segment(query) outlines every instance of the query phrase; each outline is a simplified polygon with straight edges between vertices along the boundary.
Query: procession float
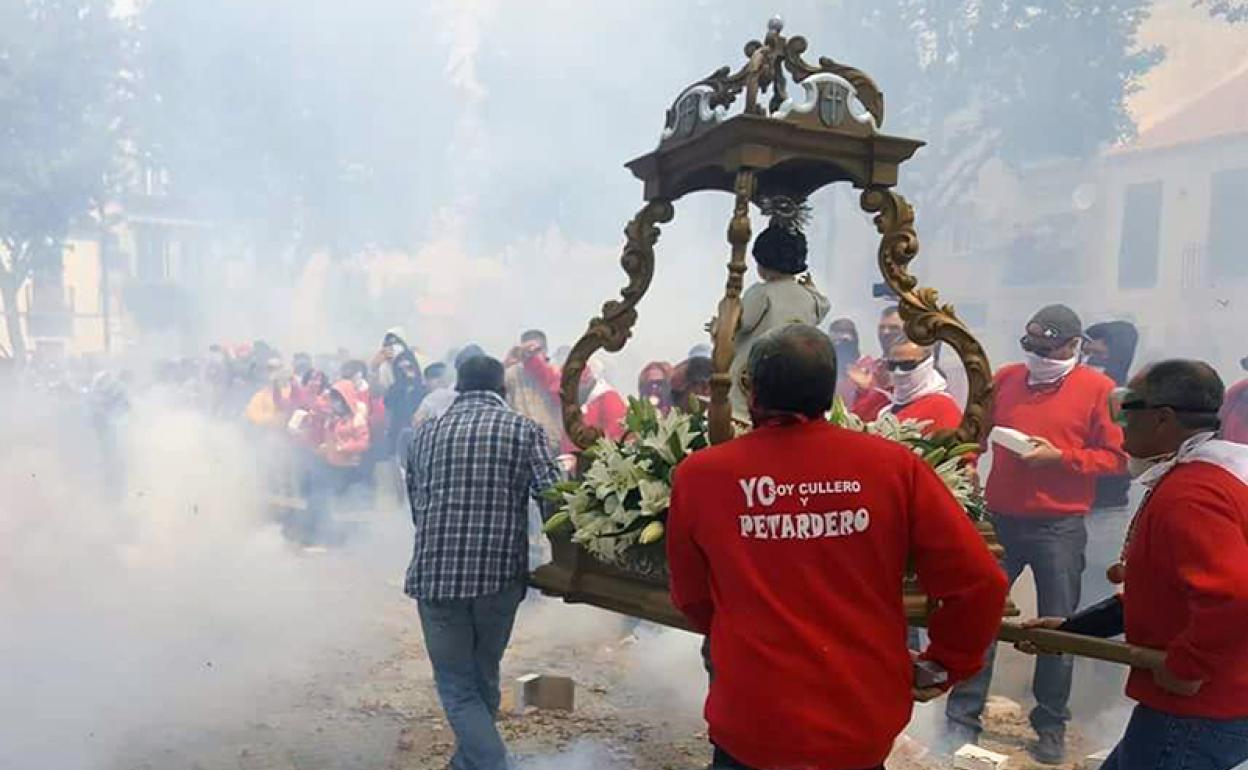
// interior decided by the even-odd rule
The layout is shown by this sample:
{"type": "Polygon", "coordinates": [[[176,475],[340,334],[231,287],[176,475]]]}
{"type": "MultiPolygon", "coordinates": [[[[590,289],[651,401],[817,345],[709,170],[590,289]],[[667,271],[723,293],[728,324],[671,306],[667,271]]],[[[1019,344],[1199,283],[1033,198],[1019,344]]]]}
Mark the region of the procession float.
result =
{"type": "MultiPolygon", "coordinates": [[[[980,343],[934,289],[920,286],[908,268],[920,251],[913,206],[896,190],[900,167],[925,143],[884,133],[885,101],[879,86],[864,72],[825,56],[808,62],[804,37],[786,37],[782,20],[772,18],[763,41],[753,40],[744,46],[745,63],[737,69],[724,66],[680,91],[667,110],[657,149],[625,164],[644,185],[644,204],[626,226],[621,265],[628,280],[618,298],[607,301],[570,352],[562,373],[562,414],[567,435],[582,451],[578,475],[549,492],[557,508],[547,527],[553,559],[533,572],[530,582],[543,593],[687,630],[690,625],[670,601],[663,539],[673,469],[692,452],[730,439],[747,427],[733,420],[729,397],[751,233],[750,206],[773,218],[803,207],[814,192],[828,185],[847,182],[860,192],[861,209],[871,215],[880,237],[877,259],[883,281],[895,295],[908,339],[925,346],[941,343],[958,353],[966,373],[969,393],[959,428],[925,437],[922,425],[900,421],[888,413],[873,423],[863,423],[838,404],[829,418],[844,428],[873,433],[909,446],[933,467],[975,521],[990,551],[1002,553],[987,521],[971,461],[986,430],[992,395],[991,367],[980,343]],[[583,373],[595,352],[619,352],[630,339],[640,303],[654,279],[660,226],[673,220],[676,202],[699,191],[731,194],[726,287],[709,328],[713,345],[709,406],[661,412],[642,400],[630,402],[625,439],[613,442],[584,422],[578,394],[583,373]]],[[[1118,643],[1050,631],[1027,630],[1006,622],[1001,639],[1032,639],[1048,649],[1131,663],[1138,651],[1118,643]]],[[[910,576],[898,587],[909,621],[921,625],[931,609],[918,581],[910,576]]],[[[1019,614],[1008,604],[1006,616],[1019,614]]]]}

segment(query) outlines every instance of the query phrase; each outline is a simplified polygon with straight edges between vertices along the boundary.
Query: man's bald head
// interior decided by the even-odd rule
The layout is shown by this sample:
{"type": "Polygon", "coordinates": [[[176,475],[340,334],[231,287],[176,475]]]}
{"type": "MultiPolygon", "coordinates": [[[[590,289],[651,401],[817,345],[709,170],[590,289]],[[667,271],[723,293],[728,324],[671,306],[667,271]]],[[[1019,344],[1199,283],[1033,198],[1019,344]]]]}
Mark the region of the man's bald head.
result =
{"type": "Polygon", "coordinates": [[[815,327],[801,324],[790,324],[775,329],[758,339],[751,348],[748,360],[748,369],[754,402],[759,407],[766,410],[801,414],[810,417],[820,417],[831,409],[836,389],[837,369],[835,349],[829,337],[815,327]]]}

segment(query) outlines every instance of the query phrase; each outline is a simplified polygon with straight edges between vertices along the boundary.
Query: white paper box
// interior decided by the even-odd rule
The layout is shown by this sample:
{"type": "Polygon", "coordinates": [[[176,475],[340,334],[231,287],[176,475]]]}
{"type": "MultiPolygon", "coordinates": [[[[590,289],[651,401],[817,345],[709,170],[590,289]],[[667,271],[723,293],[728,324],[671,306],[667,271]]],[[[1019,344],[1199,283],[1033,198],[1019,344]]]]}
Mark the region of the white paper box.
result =
{"type": "Polygon", "coordinates": [[[1036,447],[1028,435],[1020,431],[1002,426],[995,426],[989,434],[989,441],[1017,455],[1022,455],[1033,451],[1036,447]]]}
{"type": "Polygon", "coordinates": [[[1003,770],[1007,767],[1008,757],[979,747],[968,743],[958,750],[954,755],[954,762],[953,767],[957,770],[1003,770]]]}

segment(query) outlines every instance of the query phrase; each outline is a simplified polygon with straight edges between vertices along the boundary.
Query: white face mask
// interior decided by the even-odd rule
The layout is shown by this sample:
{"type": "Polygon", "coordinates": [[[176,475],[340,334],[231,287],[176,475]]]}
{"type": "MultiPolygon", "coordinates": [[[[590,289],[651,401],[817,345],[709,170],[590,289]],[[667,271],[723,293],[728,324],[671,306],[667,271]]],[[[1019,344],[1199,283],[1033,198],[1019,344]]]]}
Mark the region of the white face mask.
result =
{"type": "Polygon", "coordinates": [[[891,373],[893,385],[893,403],[902,407],[927,395],[943,392],[947,389],[947,383],[944,377],[936,370],[934,358],[928,357],[911,371],[895,371],[891,373]]]}
{"type": "Polygon", "coordinates": [[[1078,364],[1081,357],[1077,351],[1072,357],[1062,360],[1049,359],[1030,352],[1025,352],[1025,365],[1029,371],[1029,384],[1054,384],[1069,375],[1078,364]]]}

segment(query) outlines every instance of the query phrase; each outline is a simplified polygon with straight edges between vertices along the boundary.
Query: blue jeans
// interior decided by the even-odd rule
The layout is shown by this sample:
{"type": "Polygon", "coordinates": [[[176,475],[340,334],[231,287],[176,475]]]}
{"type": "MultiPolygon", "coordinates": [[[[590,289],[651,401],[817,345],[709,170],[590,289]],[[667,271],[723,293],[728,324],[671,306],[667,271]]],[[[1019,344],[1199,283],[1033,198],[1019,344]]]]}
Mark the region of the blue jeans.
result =
{"type": "Polygon", "coordinates": [[[457,747],[451,763],[452,770],[506,770],[508,763],[507,752],[495,724],[500,702],[500,664],[511,634],[516,614],[526,590],[525,580],[519,579],[498,593],[475,598],[437,601],[419,599],[418,606],[427,651],[431,661],[438,695],[456,739],[457,747]]]}
{"type": "Polygon", "coordinates": [[[1102,770],[1230,770],[1248,759],[1248,719],[1219,720],[1173,716],[1141,705],[1135,708],[1122,739],[1102,766],[1102,770]]]}
{"type": "MultiPolygon", "coordinates": [[[[1035,579],[1039,615],[1043,617],[1069,617],[1078,608],[1087,541],[1087,530],[1083,516],[1036,518],[995,515],[994,526],[1005,553],[1003,566],[1011,587],[1026,566],[1030,566],[1035,579]]],[[[1030,716],[1031,725],[1037,732],[1064,735],[1065,727],[1071,716],[1068,706],[1073,678],[1074,659],[1069,656],[1041,655],[1037,657],[1032,690],[1037,703],[1030,716]]],[[[952,729],[975,737],[982,731],[981,718],[991,682],[996,648],[995,642],[987,651],[985,667],[978,675],[954,688],[947,699],[946,715],[952,729]]]]}

